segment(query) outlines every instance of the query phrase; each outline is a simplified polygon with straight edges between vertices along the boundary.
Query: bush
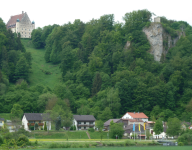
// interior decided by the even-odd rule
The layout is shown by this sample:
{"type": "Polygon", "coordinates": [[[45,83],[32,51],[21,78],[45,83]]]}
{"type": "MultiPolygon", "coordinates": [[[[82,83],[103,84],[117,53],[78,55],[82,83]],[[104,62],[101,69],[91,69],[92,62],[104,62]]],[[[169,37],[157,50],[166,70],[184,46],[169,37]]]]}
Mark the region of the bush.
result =
{"type": "Polygon", "coordinates": [[[72,127],[71,125],[70,130],[73,130],[73,126],[72,127]]]}
{"type": "Polygon", "coordinates": [[[20,135],[19,140],[18,138],[17,145],[20,146],[24,146],[29,144],[29,140],[27,136],[23,135],[20,135]]]}
{"type": "Polygon", "coordinates": [[[29,126],[30,131],[31,130],[34,130],[34,126],[29,126]]]}
{"type": "Polygon", "coordinates": [[[12,133],[7,133],[4,135],[4,139],[8,140],[12,139],[12,133]]]}
{"type": "Polygon", "coordinates": [[[96,131],[92,128],[89,128],[88,130],[89,132],[93,132],[96,131]]]}
{"type": "Polygon", "coordinates": [[[178,141],[179,144],[180,142],[184,144],[185,145],[192,144],[192,134],[186,133],[183,134],[179,137],[177,141],[178,141]]]}
{"type": "Polygon", "coordinates": [[[74,124],[73,129],[74,130],[76,130],[76,126],[74,124]]]}
{"type": "Polygon", "coordinates": [[[179,146],[184,146],[183,142],[179,142],[178,145],[179,146]]]}
{"type": "Polygon", "coordinates": [[[0,135],[0,145],[3,144],[3,139],[0,135]]]}

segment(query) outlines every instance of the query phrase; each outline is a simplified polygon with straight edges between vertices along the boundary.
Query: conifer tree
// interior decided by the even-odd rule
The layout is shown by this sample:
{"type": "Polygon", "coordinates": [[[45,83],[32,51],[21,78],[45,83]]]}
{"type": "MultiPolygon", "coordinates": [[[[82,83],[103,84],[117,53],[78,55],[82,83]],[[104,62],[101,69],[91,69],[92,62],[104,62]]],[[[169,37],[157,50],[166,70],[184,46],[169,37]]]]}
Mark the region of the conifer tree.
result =
{"type": "Polygon", "coordinates": [[[45,121],[44,127],[44,131],[47,131],[47,126],[45,121]]]}

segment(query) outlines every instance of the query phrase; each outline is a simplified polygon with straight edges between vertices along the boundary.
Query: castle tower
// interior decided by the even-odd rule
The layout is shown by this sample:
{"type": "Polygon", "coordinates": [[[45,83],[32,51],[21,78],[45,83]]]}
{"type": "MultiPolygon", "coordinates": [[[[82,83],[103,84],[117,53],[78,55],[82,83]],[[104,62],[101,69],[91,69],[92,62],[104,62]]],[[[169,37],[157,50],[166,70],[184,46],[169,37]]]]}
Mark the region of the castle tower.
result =
{"type": "Polygon", "coordinates": [[[155,17],[154,20],[154,22],[159,22],[160,24],[161,20],[161,17],[155,17]]]}

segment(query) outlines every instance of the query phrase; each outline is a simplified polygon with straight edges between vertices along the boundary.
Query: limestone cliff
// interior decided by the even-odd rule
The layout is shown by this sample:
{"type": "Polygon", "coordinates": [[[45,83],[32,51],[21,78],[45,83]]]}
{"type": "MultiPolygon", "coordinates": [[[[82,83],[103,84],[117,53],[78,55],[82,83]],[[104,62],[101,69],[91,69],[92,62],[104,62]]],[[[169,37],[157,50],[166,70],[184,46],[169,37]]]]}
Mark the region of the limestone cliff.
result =
{"type": "Polygon", "coordinates": [[[143,30],[143,31],[146,35],[149,41],[151,46],[150,53],[154,55],[154,59],[157,61],[160,61],[165,58],[166,54],[167,54],[168,50],[174,46],[175,46],[176,42],[178,41],[182,34],[180,33],[178,33],[178,36],[174,38],[173,38],[168,34],[165,32],[161,24],[162,23],[151,23],[151,24],[147,29],[146,26],[143,30]]]}

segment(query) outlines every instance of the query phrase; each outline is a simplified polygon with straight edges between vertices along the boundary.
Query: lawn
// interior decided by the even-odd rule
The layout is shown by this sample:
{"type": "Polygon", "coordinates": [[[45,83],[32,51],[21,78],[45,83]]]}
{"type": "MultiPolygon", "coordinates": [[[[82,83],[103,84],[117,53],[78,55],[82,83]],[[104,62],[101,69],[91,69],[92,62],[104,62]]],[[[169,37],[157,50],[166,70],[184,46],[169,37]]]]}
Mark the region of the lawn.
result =
{"type": "MultiPolygon", "coordinates": [[[[177,146],[165,146],[167,147],[163,146],[148,146],[144,147],[108,147],[94,148],[90,148],[88,149],[95,150],[182,150],[180,149],[185,150],[191,150],[192,147],[190,146],[181,146],[183,147],[177,146]]],[[[69,148],[66,150],[87,150],[87,148],[69,148]]],[[[63,148],[56,148],[58,149],[54,149],[57,150],[63,150],[63,148]]],[[[47,148],[48,149],[40,149],[43,150],[51,150],[47,148]]],[[[31,149],[27,149],[25,150],[29,150],[31,149]]],[[[26,149],[21,149],[24,150],[26,149]]]]}
{"type": "Polygon", "coordinates": [[[0,118],[4,118],[6,120],[10,120],[10,113],[0,113],[0,118]]]}
{"type": "Polygon", "coordinates": [[[40,139],[67,139],[68,136],[68,139],[88,139],[88,137],[85,131],[81,131],[69,132],[71,131],[67,132],[68,131],[63,132],[59,132],[55,131],[56,132],[50,132],[48,133],[44,131],[45,132],[31,132],[30,135],[31,138],[40,139]]]}
{"type": "MultiPolygon", "coordinates": [[[[101,139],[101,135],[100,132],[94,131],[96,132],[89,132],[90,138],[93,139],[101,139]]],[[[108,135],[107,137],[108,132],[103,132],[103,136],[102,139],[108,139],[108,135]]]]}
{"type": "Polygon", "coordinates": [[[32,58],[32,72],[29,76],[30,86],[36,86],[34,85],[39,84],[53,88],[56,82],[57,83],[58,83],[62,81],[61,76],[61,72],[59,68],[59,65],[54,65],[50,63],[46,63],[44,58],[45,50],[46,49],[36,49],[34,48],[31,40],[29,39],[23,39],[21,40],[26,49],[27,52],[31,52],[32,58]],[[51,74],[46,74],[46,72],[50,73],[51,74]]]}

